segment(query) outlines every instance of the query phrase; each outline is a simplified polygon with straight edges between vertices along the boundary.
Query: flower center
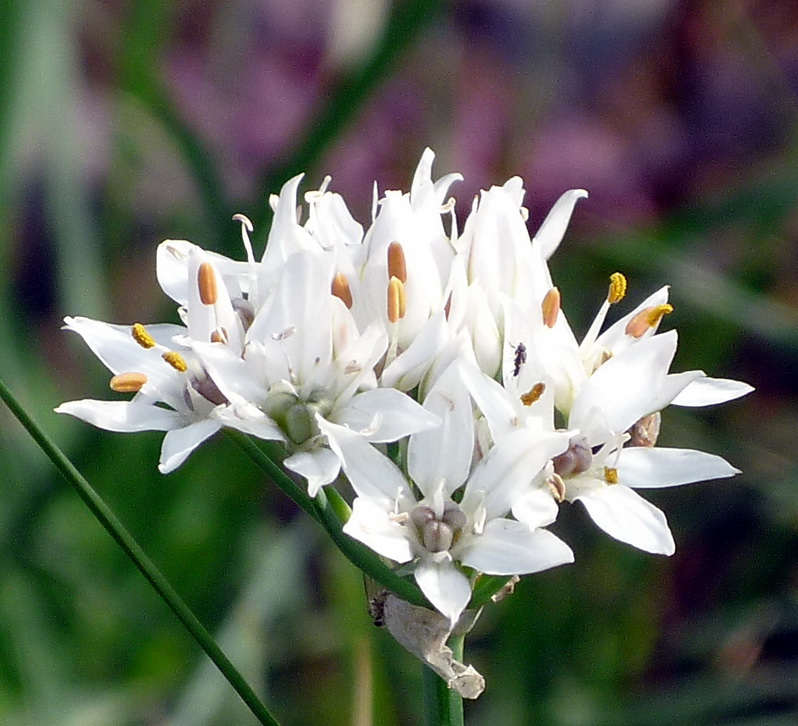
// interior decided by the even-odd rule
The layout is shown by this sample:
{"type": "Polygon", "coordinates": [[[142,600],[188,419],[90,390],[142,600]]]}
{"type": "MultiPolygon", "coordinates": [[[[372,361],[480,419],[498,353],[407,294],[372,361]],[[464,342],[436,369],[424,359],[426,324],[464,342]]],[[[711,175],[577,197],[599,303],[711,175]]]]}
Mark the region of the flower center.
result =
{"type": "Polygon", "coordinates": [[[445,506],[442,516],[438,517],[432,507],[425,505],[419,505],[410,512],[410,519],[415,527],[421,542],[426,550],[433,553],[446,552],[455,544],[467,523],[467,517],[453,501],[445,506]]]}
{"type": "Polygon", "coordinates": [[[304,401],[294,394],[286,391],[271,392],[264,407],[265,411],[286,435],[293,444],[300,445],[319,435],[320,431],[316,421],[316,414],[327,415],[332,407],[331,403],[324,399],[304,401]]]}
{"type": "Polygon", "coordinates": [[[570,440],[568,449],[566,451],[552,459],[555,473],[561,477],[566,477],[580,474],[590,469],[593,459],[592,451],[585,436],[575,436],[570,440]]]}

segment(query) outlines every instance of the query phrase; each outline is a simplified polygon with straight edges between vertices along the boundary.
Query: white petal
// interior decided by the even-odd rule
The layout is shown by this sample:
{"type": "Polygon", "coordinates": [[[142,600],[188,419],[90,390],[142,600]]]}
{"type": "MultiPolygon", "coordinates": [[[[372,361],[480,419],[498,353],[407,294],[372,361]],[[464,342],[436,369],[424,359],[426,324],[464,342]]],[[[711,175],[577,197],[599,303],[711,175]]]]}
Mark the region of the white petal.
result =
{"type": "Polygon", "coordinates": [[[342,529],[345,533],[366,545],[379,554],[399,563],[409,562],[413,557],[411,545],[407,535],[407,527],[390,518],[388,511],[377,502],[369,498],[357,497],[353,502],[351,516],[342,529]]]}
{"type": "Polygon", "coordinates": [[[327,437],[330,447],[338,455],[348,479],[359,496],[372,498],[381,501],[394,501],[398,499],[411,497],[409,486],[402,473],[394,463],[378,451],[360,434],[352,431],[346,427],[326,421],[318,414],[316,419],[320,429],[327,437]]]}
{"type": "Polygon", "coordinates": [[[468,580],[448,559],[441,562],[436,562],[429,560],[423,560],[416,567],[414,574],[417,583],[424,594],[440,613],[449,618],[453,626],[457,622],[471,597],[471,588],[468,580]]]}
{"type": "Polygon", "coordinates": [[[563,193],[553,206],[544,220],[535,236],[534,240],[539,246],[544,259],[548,259],[556,250],[564,236],[576,203],[579,199],[588,197],[588,192],[581,189],[574,189],[563,193]]]}
{"type": "Polygon", "coordinates": [[[363,392],[354,396],[345,407],[335,411],[335,422],[362,433],[372,443],[392,442],[414,433],[438,427],[441,420],[405,394],[394,389],[381,388],[363,392]]]}
{"type": "Polygon", "coordinates": [[[220,429],[220,424],[213,420],[205,419],[189,425],[183,428],[169,431],[164,438],[162,445],[159,469],[164,474],[171,472],[182,464],[194,450],[198,446],[220,429]]]}
{"type": "MultiPolygon", "coordinates": [[[[181,375],[162,360],[161,355],[164,350],[157,348],[143,349],[132,337],[132,325],[115,325],[78,316],[64,318],[65,329],[77,332],[92,351],[112,373],[137,372],[144,373],[149,381],[145,387],[165,395],[180,387],[179,380],[181,375]]],[[[147,326],[147,330],[160,346],[175,347],[171,338],[187,334],[185,328],[175,325],[160,324],[147,326]]]]}
{"type": "Polygon", "coordinates": [[[675,405],[695,407],[718,404],[735,399],[752,392],[754,388],[746,383],[729,379],[719,379],[704,377],[696,380],[689,384],[672,402],[675,405]]]}
{"type": "Polygon", "coordinates": [[[623,485],[636,488],[670,487],[700,481],[729,477],[741,472],[719,456],[696,450],[655,447],[629,447],[622,450],[618,465],[619,476],[623,485]]]}
{"type": "Polygon", "coordinates": [[[535,487],[517,499],[512,506],[512,513],[515,518],[532,528],[547,526],[554,522],[559,512],[559,508],[550,491],[541,487],[535,487]]]}
{"type": "Polygon", "coordinates": [[[657,554],[671,555],[675,550],[675,544],[663,512],[642,498],[631,489],[621,484],[586,489],[575,497],[583,503],[594,522],[607,533],[617,539],[645,551],[657,554]]]}
{"type": "Polygon", "coordinates": [[[188,277],[187,266],[189,254],[192,249],[197,249],[196,245],[184,240],[166,240],[158,246],[156,256],[156,273],[157,279],[162,289],[169,297],[182,306],[187,305],[188,277]]]}
{"type": "Polygon", "coordinates": [[[281,429],[265,414],[253,404],[246,401],[237,401],[229,405],[217,407],[211,412],[211,416],[225,426],[265,440],[285,441],[285,437],[281,429]]]}
{"type": "Polygon", "coordinates": [[[475,357],[480,369],[493,378],[499,370],[501,359],[501,336],[489,304],[488,298],[477,281],[468,287],[468,306],[466,311],[468,328],[471,335],[475,357]]]}
{"type": "Polygon", "coordinates": [[[450,494],[465,482],[470,470],[474,443],[474,423],[471,399],[467,390],[463,384],[458,365],[454,363],[444,371],[425,399],[424,406],[441,423],[438,427],[431,430],[415,434],[411,437],[407,452],[408,472],[425,496],[429,496],[443,481],[445,491],[450,494]]]}
{"type": "Polygon", "coordinates": [[[637,344],[641,339],[645,339],[655,334],[657,328],[651,328],[644,333],[642,338],[634,338],[625,332],[627,326],[631,320],[643,310],[647,308],[662,305],[668,302],[669,286],[664,286],[644,300],[630,312],[618,320],[600,334],[595,342],[595,347],[599,350],[610,350],[616,355],[628,347],[637,344]]]}
{"type": "Polygon", "coordinates": [[[287,181],[282,187],[274,213],[267,243],[262,259],[262,268],[267,275],[274,275],[281,276],[283,264],[295,253],[305,250],[318,254],[322,251],[318,244],[309,233],[297,222],[297,189],[304,176],[300,174],[287,181]]]}
{"type": "Polygon", "coordinates": [[[449,337],[449,333],[446,323],[444,311],[440,311],[430,318],[407,349],[388,365],[382,374],[381,379],[382,386],[407,391],[417,386],[430,367],[435,357],[444,347],[449,337]]]}
{"type": "Polygon", "coordinates": [[[471,364],[462,364],[462,371],[464,380],[477,406],[487,421],[492,435],[495,441],[513,429],[513,422],[517,414],[515,408],[509,398],[508,391],[493,379],[488,376],[476,366],[471,364]]]}
{"type": "Polygon", "coordinates": [[[107,401],[85,399],[63,403],[54,410],[58,413],[66,413],[105,430],[117,432],[136,432],[150,430],[167,431],[179,428],[185,424],[184,416],[175,411],[148,404],[125,401],[107,401]]]}
{"type": "Polygon", "coordinates": [[[506,519],[495,519],[487,523],[482,534],[470,538],[462,551],[458,550],[454,556],[464,564],[486,574],[500,575],[529,574],[574,561],[573,553],[568,545],[550,532],[540,529],[530,529],[526,524],[506,519]]]}
{"type": "Polygon", "coordinates": [[[601,441],[607,433],[589,429],[588,423],[593,419],[589,412],[595,407],[603,412],[613,433],[623,432],[643,416],[664,408],[692,380],[701,375],[698,371],[672,376],[666,374],[677,348],[677,336],[674,330],[643,340],[612,358],[599,368],[585,383],[575,401],[570,413],[569,425],[580,430],[591,441],[601,441]]]}
{"type": "Polygon", "coordinates": [[[251,340],[272,341],[279,337],[279,344],[291,366],[293,372],[302,385],[310,385],[319,369],[329,365],[332,354],[332,296],[330,292],[331,281],[318,257],[310,252],[299,252],[291,255],[282,266],[278,284],[273,296],[257,315],[248,332],[251,340]]]}
{"type": "Polygon", "coordinates": [[[570,436],[569,432],[548,432],[525,428],[516,430],[502,438],[476,467],[467,485],[462,504],[465,509],[472,510],[479,506],[484,506],[489,520],[506,514],[549,460],[567,449],[570,436]]]}
{"type": "Polygon", "coordinates": [[[308,482],[308,492],[311,497],[315,497],[321,487],[333,482],[339,473],[341,466],[338,456],[328,448],[319,448],[312,451],[297,453],[285,459],[283,463],[288,468],[304,477],[308,482]]]}

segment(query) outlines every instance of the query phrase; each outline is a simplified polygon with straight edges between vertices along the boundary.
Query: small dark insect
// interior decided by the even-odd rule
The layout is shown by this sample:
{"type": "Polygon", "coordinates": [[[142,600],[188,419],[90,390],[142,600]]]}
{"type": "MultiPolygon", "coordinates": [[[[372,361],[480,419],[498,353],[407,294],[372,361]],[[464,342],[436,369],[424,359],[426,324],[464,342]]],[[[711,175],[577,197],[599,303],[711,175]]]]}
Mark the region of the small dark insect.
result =
{"type": "Polygon", "coordinates": [[[520,341],[517,346],[513,346],[515,349],[513,377],[517,377],[519,375],[521,366],[527,361],[527,350],[525,345],[520,341]]]}

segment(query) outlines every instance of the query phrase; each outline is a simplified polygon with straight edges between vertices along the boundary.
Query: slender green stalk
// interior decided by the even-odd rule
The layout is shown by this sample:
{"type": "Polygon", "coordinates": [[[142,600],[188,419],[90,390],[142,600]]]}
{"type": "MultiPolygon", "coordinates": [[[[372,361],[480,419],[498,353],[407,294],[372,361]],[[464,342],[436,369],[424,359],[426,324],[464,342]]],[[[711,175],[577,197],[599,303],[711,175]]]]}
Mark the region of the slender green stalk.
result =
{"type": "Polygon", "coordinates": [[[241,674],[229,660],[209,633],[130,534],[88,482],[57,446],[27,413],[1,379],[0,382],[0,397],[60,472],[72,486],[94,516],[117,543],[216,666],[261,723],[270,726],[280,726],[241,674]]]}
{"type": "Polygon", "coordinates": [[[314,500],[282,470],[275,460],[285,458],[284,452],[275,451],[270,455],[249,437],[238,432],[228,431],[228,435],[238,444],[251,459],[267,473],[275,485],[298,504],[300,508],[322,525],[338,548],[353,564],[383,587],[392,591],[405,600],[415,605],[430,606],[426,599],[412,582],[401,577],[388,567],[376,553],[344,533],[340,516],[346,512],[346,504],[333,489],[329,489],[329,498],[322,489],[314,500]]]}
{"type": "MultiPolygon", "coordinates": [[[[464,726],[463,698],[454,690],[449,688],[445,681],[425,665],[423,676],[425,718],[427,726],[464,726]]],[[[453,635],[449,638],[448,645],[452,650],[455,659],[462,661],[465,635],[453,635]]]]}
{"type": "Polygon", "coordinates": [[[468,607],[477,609],[488,603],[492,597],[504,587],[512,579],[504,576],[481,575],[474,588],[472,597],[468,607]]]}

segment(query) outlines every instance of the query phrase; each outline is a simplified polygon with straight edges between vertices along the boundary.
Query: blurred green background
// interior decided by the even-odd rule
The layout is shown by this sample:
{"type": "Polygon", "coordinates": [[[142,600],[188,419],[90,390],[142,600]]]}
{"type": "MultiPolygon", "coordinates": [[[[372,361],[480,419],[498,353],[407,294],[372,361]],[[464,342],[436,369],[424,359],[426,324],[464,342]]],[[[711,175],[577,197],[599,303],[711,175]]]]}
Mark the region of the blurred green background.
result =
{"type": "MultiPolygon", "coordinates": [[[[524,579],[513,596],[486,611],[467,643],[467,654],[489,682],[482,699],[465,707],[468,724],[572,726],[775,726],[798,723],[798,425],[798,6],[788,0],[460,0],[233,0],[225,3],[194,0],[5,0],[0,11],[0,303],[2,376],[93,483],[285,724],[419,724],[420,668],[369,619],[359,575],[226,438],[217,437],[169,477],[156,471],[160,434],[108,434],[51,412],[63,399],[111,397],[104,368],[78,340],[58,330],[63,315],[84,315],[117,322],[176,320],[154,277],[155,247],[163,238],[185,239],[242,258],[234,211],[252,216],[261,246],[268,227],[268,197],[292,174],[307,170],[306,190],[328,175],[364,225],[370,217],[372,187],[407,188],[424,145],[437,150],[436,175],[459,170],[466,180],[453,188],[462,220],[476,191],[517,174],[525,178],[532,230],[563,189],[589,189],[551,266],[573,325],[582,332],[600,302],[610,273],[621,269],[630,280],[629,304],[669,282],[681,344],[676,367],[743,379],[757,386],[756,394],[714,410],[667,410],[660,442],[718,452],[744,471],[735,479],[652,493],[650,498],[669,514],[678,550],[670,559],[649,556],[601,536],[580,507],[565,507],[554,529],[573,545],[578,564],[524,579]]],[[[255,721],[148,585],[3,408],[0,415],[0,723],[12,726],[221,726],[255,721]]]]}

